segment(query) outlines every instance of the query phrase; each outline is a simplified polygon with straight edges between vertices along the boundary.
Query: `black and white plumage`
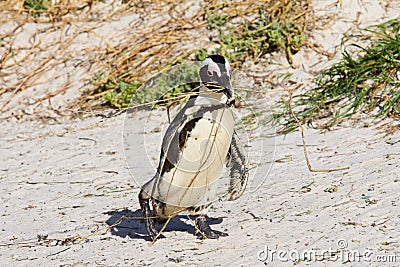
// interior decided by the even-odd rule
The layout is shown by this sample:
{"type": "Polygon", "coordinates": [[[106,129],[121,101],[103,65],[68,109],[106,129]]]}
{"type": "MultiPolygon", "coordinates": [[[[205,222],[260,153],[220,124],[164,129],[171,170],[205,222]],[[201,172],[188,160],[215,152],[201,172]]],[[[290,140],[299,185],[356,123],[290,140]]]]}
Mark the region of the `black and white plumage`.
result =
{"type": "Polygon", "coordinates": [[[234,101],[234,92],[230,81],[231,69],[229,63],[223,56],[213,55],[203,61],[200,68],[200,77],[203,85],[199,90],[199,96],[191,98],[180,111],[169,126],[163,139],[159,164],[155,176],[143,186],[139,194],[139,200],[142,211],[146,219],[146,225],[148,233],[153,239],[157,237],[158,233],[154,225],[155,219],[165,219],[173,217],[179,213],[186,211],[197,213],[195,223],[201,238],[217,238],[228,234],[211,229],[206,222],[204,214],[198,214],[215,199],[218,184],[224,163],[229,171],[230,177],[229,189],[226,195],[226,200],[235,200],[242,195],[247,183],[248,173],[246,154],[234,129],[234,120],[232,108],[234,101]],[[150,201],[152,202],[153,210],[150,210],[150,201]]]}

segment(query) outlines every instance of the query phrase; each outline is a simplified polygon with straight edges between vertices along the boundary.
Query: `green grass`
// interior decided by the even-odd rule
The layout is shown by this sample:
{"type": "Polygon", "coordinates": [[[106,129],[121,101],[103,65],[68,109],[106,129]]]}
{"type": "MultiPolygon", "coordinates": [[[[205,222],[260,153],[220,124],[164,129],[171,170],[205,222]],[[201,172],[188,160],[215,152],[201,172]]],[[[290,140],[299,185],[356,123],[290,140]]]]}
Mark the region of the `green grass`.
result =
{"type": "MultiPolygon", "coordinates": [[[[119,109],[128,107],[129,106],[135,106],[147,103],[153,103],[152,106],[155,106],[167,104],[168,105],[180,100],[183,93],[191,91],[199,87],[199,64],[180,64],[164,72],[161,72],[144,83],[143,84],[126,82],[121,79],[117,79],[104,83],[104,85],[109,87],[99,90],[107,92],[103,96],[104,100],[110,105],[119,109]]],[[[97,78],[94,78],[94,83],[97,78]]]]}
{"type": "MultiPolygon", "coordinates": [[[[303,123],[311,125],[315,120],[326,119],[320,127],[329,127],[359,112],[370,114],[377,117],[400,117],[400,20],[391,20],[368,29],[363,29],[357,37],[359,41],[355,43],[349,43],[349,39],[355,36],[346,36],[343,40],[344,51],[342,59],[331,67],[321,72],[316,81],[316,87],[303,94],[293,96],[293,109],[297,118],[303,123]],[[371,43],[365,48],[362,43],[371,43]]],[[[296,129],[297,125],[289,110],[288,99],[281,102],[281,112],[275,113],[274,117],[283,127],[281,132],[286,133],[296,129]]]]}
{"type": "MultiPolygon", "coordinates": [[[[263,4],[259,4],[257,8],[257,14],[254,19],[250,21],[246,21],[242,24],[234,27],[220,28],[220,47],[215,52],[219,53],[228,57],[231,62],[243,62],[249,58],[257,61],[259,57],[271,52],[281,50],[286,52],[288,61],[292,64],[292,55],[298,51],[306,42],[306,37],[305,33],[307,20],[306,12],[301,15],[301,12],[311,9],[308,1],[278,1],[272,6],[268,8],[263,4]]],[[[213,15],[208,17],[209,23],[212,21],[211,25],[216,26],[223,26],[227,20],[222,13],[219,21],[217,16],[213,15]]],[[[224,12],[221,8],[220,12],[224,12]]]]}
{"type": "Polygon", "coordinates": [[[48,9],[48,6],[45,4],[49,1],[46,2],[45,0],[25,0],[24,3],[24,8],[25,8],[31,12],[33,17],[39,17],[41,13],[42,12],[48,9]]]}

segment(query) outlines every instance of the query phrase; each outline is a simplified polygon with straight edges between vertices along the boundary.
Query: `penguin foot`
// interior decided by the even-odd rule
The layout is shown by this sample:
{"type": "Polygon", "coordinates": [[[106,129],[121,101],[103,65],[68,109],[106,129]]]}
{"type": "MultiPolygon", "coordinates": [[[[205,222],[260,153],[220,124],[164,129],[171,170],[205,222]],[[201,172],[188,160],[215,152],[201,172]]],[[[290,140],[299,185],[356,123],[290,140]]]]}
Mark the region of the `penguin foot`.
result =
{"type": "Polygon", "coordinates": [[[150,219],[151,220],[146,223],[146,226],[148,234],[152,240],[163,238],[165,238],[165,236],[159,233],[156,229],[154,225],[154,220],[150,219]]]}
{"type": "Polygon", "coordinates": [[[146,229],[148,234],[152,240],[158,239],[161,238],[165,238],[165,236],[164,236],[157,231],[155,227],[155,221],[153,216],[153,212],[150,210],[149,199],[143,196],[146,196],[142,189],[139,195],[139,201],[141,208],[142,213],[146,222],[146,229]]]}
{"type": "Polygon", "coordinates": [[[226,233],[215,230],[212,230],[208,224],[207,225],[206,219],[204,216],[200,216],[195,219],[196,229],[197,227],[196,236],[200,239],[217,239],[220,237],[224,237],[229,235],[226,233]]]}
{"type": "Polygon", "coordinates": [[[166,237],[164,235],[159,233],[159,231],[155,228],[154,219],[149,218],[151,219],[147,219],[146,224],[146,228],[148,235],[151,239],[151,240],[155,241],[157,239],[162,239],[166,237]]]}

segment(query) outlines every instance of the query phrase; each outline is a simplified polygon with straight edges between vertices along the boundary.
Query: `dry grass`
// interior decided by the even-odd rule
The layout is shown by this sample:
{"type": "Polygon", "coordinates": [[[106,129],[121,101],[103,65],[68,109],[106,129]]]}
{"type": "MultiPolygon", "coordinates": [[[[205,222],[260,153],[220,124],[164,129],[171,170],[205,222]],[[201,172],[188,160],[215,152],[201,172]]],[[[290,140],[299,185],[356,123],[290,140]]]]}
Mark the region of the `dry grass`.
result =
{"type": "MultiPolygon", "coordinates": [[[[244,56],[254,60],[266,53],[270,52],[271,48],[286,50],[289,61],[292,52],[296,52],[307,29],[306,25],[311,11],[309,0],[287,1],[257,1],[253,0],[224,2],[212,1],[201,2],[198,7],[191,7],[193,3],[186,1],[90,1],[86,0],[68,1],[55,1],[33,0],[26,1],[7,0],[0,3],[0,23],[6,24],[13,20],[13,28],[6,32],[0,32],[0,59],[1,77],[7,80],[0,89],[0,111],[12,110],[10,103],[19,93],[49,81],[65,77],[65,73],[51,73],[56,67],[65,64],[84,65],[93,78],[88,78],[92,86],[87,86],[84,94],[65,109],[74,111],[108,107],[113,101],[106,101],[112,92],[114,97],[120,97],[125,85],[134,90],[153,75],[188,58],[193,60],[200,59],[208,53],[218,52],[234,60],[233,67],[239,67],[244,56]],[[90,58],[85,62],[75,63],[77,51],[69,49],[83,33],[94,34],[96,29],[104,23],[132,14],[140,15],[129,28],[116,33],[108,39],[102,47],[87,47],[82,51],[90,58]],[[17,44],[16,37],[33,24],[37,26],[27,45],[17,44]],[[230,41],[222,39],[228,31],[235,39],[230,41]],[[213,40],[208,39],[209,35],[214,35],[213,40]]],[[[69,90],[75,77],[68,77],[61,86],[36,96],[30,103],[35,104],[51,99],[69,90]]],[[[64,110],[57,110],[61,115],[64,110]]]]}

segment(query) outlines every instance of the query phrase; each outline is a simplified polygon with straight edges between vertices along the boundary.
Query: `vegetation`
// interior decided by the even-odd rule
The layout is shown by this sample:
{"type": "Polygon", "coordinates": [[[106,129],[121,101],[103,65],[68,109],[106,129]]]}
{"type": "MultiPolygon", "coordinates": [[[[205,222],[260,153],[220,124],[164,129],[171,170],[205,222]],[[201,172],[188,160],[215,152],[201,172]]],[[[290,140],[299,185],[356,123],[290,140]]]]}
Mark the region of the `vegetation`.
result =
{"type": "Polygon", "coordinates": [[[164,72],[162,72],[142,84],[136,83],[128,83],[120,80],[107,84],[112,85],[116,85],[116,88],[109,88],[113,90],[106,90],[107,94],[103,95],[105,100],[114,107],[121,108],[127,107],[129,104],[134,105],[141,105],[149,103],[155,106],[162,104],[170,104],[173,102],[178,101],[185,97],[183,94],[189,92],[198,88],[200,84],[198,76],[199,68],[199,64],[180,64],[164,72]]]}
{"type": "MultiPolygon", "coordinates": [[[[198,87],[198,67],[180,62],[201,61],[211,53],[219,53],[227,57],[237,69],[245,60],[257,62],[260,57],[273,51],[285,52],[288,61],[292,63],[292,55],[307,43],[308,32],[313,26],[312,8],[309,0],[278,1],[266,0],[260,1],[250,0],[218,3],[213,1],[202,2],[196,10],[189,12],[184,8],[186,1],[177,0],[142,2],[122,1],[111,8],[113,19],[128,14],[142,14],[144,19],[135,21],[135,32],[127,30],[123,35],[107,41],[103,47],[95,47],[87,51],[91,56],[89,65],[101,70],[91,78],[92,87],[77,101],[71,104],[72,108],[80,107],[84,110],[107,107],[122,109],[128,106],[131,100],[138,105],[158,100],[158,104],[169,104],[173,101],[179,101],[189,92],[198,87]],[[166,16],[162,23],[152,23],[146,19],[149,13],[166,16]],[[210,38],[196,47],[192,38],[197,35],[210,38]]],[[[400,19],[395,19],[360,31],[357,35],[346,35],[342,41],[342,59],[331,67],[321,72],[315,80],[315,87],[308,91],[282,100],[272,119],[283,125],[282,134],[297,129],[298,125],[289,107],[290,106],[299,123],[328,128],[346,118],[362,113],[380,117],[400,118],[400,19]]],[[[13,15],[18,16],[19,26],[0,35],[0,47],[4,55],[0,59],[0,66],[5,73],[14,73],[17,67],[26,64],[40,52],[47,49],[38,41],[29,49],[14,46],[14,35],[22,24],[34,22],[44,23],[50,32],[52,27],[62,28],[65,23],[69,25],[89,22],[96,18],[103,22],[111,18],[109,12],[102,12],[101,1],[89,1],[7,0],[2,2],[2,11],[8,16],[2,16],[4,24],[13,15]],[[19,16],[23,11],[31,16],[19,16]]],[[[38,63],[38,68],[21,76],[15,83],[10,83],[0,90],[0,94],[11,93],[0,106],[0,112],[17,93],[31,87],[44,72],[65,60],[64,56],[56,59],[46,56],[44,60],[38,63]]],[[[64,49],[80,35],[78,31],[52,44],[64,49]]],[[[68,90],[68,84],[58,90],[38,98],[36,103],[68,90]]],[[[40,28],[35,37],[40,41],[39,34],[40,28]]]]}
{"type": "Polygon", "coordinates": [[[32,16],[36,17],[40,16],[41,12],[42,12],[48,9],[47,5],[45,4],[45,0],[25,0],[24,3],[24,8],[26,8],[32,15],[32,16]]]}
{"type": "Polygon", "coordinates": [[[244,62],[246,58],[257,61],[259,57],[267,53],[278,50],[282,50],[286,52],[288,60],[292,64],[292,54],[298,51],[306,42],[306,26],[308,22],[308,13],[311,4],[307,1],[277,1],[267,9],[265,3],[258,4],[255,18],[251,20],[245,20],[242,24],[229,27],[220,27],[227,23],[227,19],[223,8],[207,12],[208,27],[211,29],[218,27],[220,35],[220,47],[215,51],[228,57],[231,62],[244,62]]]}
{"type": "MultiPolygon", "coordinates": [[[[394,117],[400,117],[400,20],[391,20],[375,26],[370,29],[363,29],[358,36],[359,43],[349,43],[354,36],[346,36],[343,40],[343,58],[331,67],[323,71],[316,79],[316,87],[303,94],[293,96],[293,108],[295,115],[301,123],[311,124],[318,119],[327,119],[320,127],[329,127],[344,118],[350,117],[358,112],[371,113],[375,116],[381,117],[385,116],[394,117]],[[359,42],[370,42],[369,46],[363,47],[359,42]]],[[[276,113],[274,118],[285,126],[281,132],[290,132],[298,127],[289,109],[289,98],[281,102],[282,112],[276,113]]]]}
{"type": "MultiPolygon", "coordinates": [[[[169,30],[162,36],[151,36],[155,34],[149,32],[149,39],[153,38],[153,43],[144,44],[136,49],[129,44],[120,49],[107,64],[107,66],[122,66],[118,68],[106,67],[107,71],[95,77],[92,82],[97,88],[88,94],[97,95],[101,92],[106,104],[116,108],[123,108],[129,105],[130,97],[134,96],[137,89],[147,81],[149,73],[155,76],[167,68],[182,62],[183,59],[194,59],[200,61],[210,54],[218,53],[227,57],[234,67],[239,67],[246,59],[257,61],[260,56],[273,51],[280,50],[286,52],[289,62],[291,62],[292,54],[298,51],[306,42],[305,32],[307,28],[308,16],[311,10],[309,0],[285,1],[271,1],[265,0],[256,2],[247,0],[242,2],[233,2],[229,4],[220,4],[206,3],[199,12],[205,12],[195,16],[205,19],[195,22],[199,25],[206,24],[208,31],[217,31],[219,37],[218,42],[218,48],[213,50],[197,49],[184,53],[179,53],[166,56],[170,59],[162,64],[156,65],[144,65],[140,68],[133,70],[131,66],[135,64],[137,60],[135,50],[145,51],[149,48],[149,55],[154,57],[154,61],[167,55],[161,53],[153,54],[150,48],[162,38],[165,44],[165,34],[174,35],[173,30],[179,26],[172,27],[173,21],[167,25],[169,30]],[[232,22],[239,17],[241,22],[232,22]],[[99,76],[106,77],[98,80],[99,76]]],[[[164,91],[166,83],[162,83],[146,89],[146,94],[153,96],[164,91]]],[[[179,94],[193,90],[198,85],[192,84],[188,86],[180,86],[172,90],[172,95],[179,94]]],[[[140,93],[144,99],[143,89],[140,93]]],[[[166,97],[171,96],[167,93],[166,97]]]]}
{"type": "MultiPolygon", "coordinates": [[[[292,54],[299,50],[306,42],[306,31],[312,28],[311,8],[310,0],[290,0],[277,1],[267,0],[223,1],[200,1],[196,7],[184,0],[125,1],[105,3],[97,0],[80,0],[76,1],[60,0],[55,1],[43,0],[4,0],[0,9],[4,14],[2,22],[5,23],[14,15],[21,25],[28,23],[42,24],[46,30],[38,30],[34,37],[38,40],[53,30],[66,29],[65,35],[61,34],[54,44],[60,46],[60,52],[73,56],[66,48],[80,35],[77,28],[94,33],[99,24],[135,14],[141,17],[132,21],[132,27],[124,29],[118,34],[109,37],[102,47],[92,47],[86,51],[90,56],[89,64],[98,71],[90,81],[91,85],[80,98],[69,105],[68,110],[83,111],[108,108],[119,109],[127,107],[132,97],[144,100],[142,85],[166,70],[183,62],[200,61],[210,54],[219,53],[227,57],[232,62],[232,67],[237,68],[246,60],[257,61],[261,55],[274,51],[285,52],[290,63],[292,54]],[[23,12],[30,15],[24,17],[23,12]],[[194,36],[202,37],[194,40],[194,36]]],[[[0,35],[1,47],[10,48],[0,60],[0,66],[4,66],[13,73],[12,58],[21,57],[21,64],[29,63],[24,61],[30,58],[41,58],[34,55],[47,50],[41,42],[37,42],[28,51],[18,48],[14,51],[13,38],[14,31],[0,35]],[[24,55],[27,51],[32,57],[24,55]]],[[[21,78],[22,84],[10,84],[0,92],[13,92],[0,107],[0,111],[6,107],[13,97],[31,84],[45,70],[51,69],[50,64],[58,64],[46,54],[46,60],[38,63],[41,68],[37,69],[21,78]]],[[[164,91],[167,82],[159,80],[161,84],[146,88],[145,95],[154,96],[164,91]]],[[[197,84],[173,87],[172,96],[195,89],[197,84]]],[[[53,97],[69,88],[67,84],[56,92],[40,97],[38,101],[53,97]]],[[[56,59],[62,61],[65,57],[56,59]]]]}

